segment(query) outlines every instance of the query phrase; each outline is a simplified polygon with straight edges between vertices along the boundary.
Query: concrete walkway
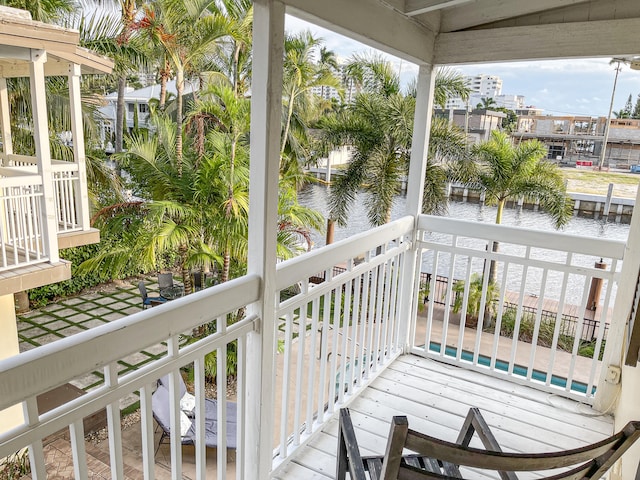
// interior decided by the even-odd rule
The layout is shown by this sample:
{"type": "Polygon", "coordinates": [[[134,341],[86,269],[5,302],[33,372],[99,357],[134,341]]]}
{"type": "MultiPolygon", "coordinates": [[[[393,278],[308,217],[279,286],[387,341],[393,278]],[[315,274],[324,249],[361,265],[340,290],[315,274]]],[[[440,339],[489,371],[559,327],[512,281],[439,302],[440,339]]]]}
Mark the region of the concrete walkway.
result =
{"type": "MultiPolygon", "coordinates": [[[[29,350],[124,317],[142,311],[141,297],[136,283],[122,282],[101,291],[64,298],[40,308],[18,315],[18,333],[21,353],[29,350]]],[[[166,345],[159,344],[118,361],[120,366],[119,373],[125,373],[139,368],[149,362],[163,356],[166,351],[166,345]]],[[[103,384],[104,376],[102,371],[95,371],[70,382],[77,387],[85,391],[89,391],[103,384]]],[[[144,280],[150,295],[154,295],[159,289],[154,276],[144,280]]],[[[120,401],[123,409],[136,402],[139,398],[135,394],[120,401]]]]}

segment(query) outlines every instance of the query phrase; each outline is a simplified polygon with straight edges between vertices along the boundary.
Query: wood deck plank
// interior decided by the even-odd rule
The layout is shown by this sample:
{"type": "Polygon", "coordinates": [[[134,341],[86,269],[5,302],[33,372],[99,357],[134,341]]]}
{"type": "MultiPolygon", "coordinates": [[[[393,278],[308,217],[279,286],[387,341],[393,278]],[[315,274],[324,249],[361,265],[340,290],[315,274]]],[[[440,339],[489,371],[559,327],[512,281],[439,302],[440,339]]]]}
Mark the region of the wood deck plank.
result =
{"type": "MultiPolygon", "coordinates": [[[[550,402],[550,394],[512,383],[508,381],[411,355],[399,358],[386,370],[358,397],[351,402],[349,406],[358,441],[364,455],[381,454],[385,448],[391,417],[395,415],[407,415],[411,428],[450,441],[455,441],[469,406],[479,406],[503,450],[524,452],[551,451],[576,447],[600,440],[613,433],[611,417],[592,417],[581,415],[573,401],[554,397],[550,402]]],[[[295,453],[290,463],[283,467],[274,478],[283,479],[306,478],[322,480],[334,478],[337,441],[337,420],[333,419],[324,428],[306,447],[295,453]]],[[[474,471],[473,477],[480,479],[498,478],[484,472],[474,471]]],[[[471,445],[479,446],[475,438],[471,445]]],[[[526,478],[540,478],[536,475],[526,478]]]]}

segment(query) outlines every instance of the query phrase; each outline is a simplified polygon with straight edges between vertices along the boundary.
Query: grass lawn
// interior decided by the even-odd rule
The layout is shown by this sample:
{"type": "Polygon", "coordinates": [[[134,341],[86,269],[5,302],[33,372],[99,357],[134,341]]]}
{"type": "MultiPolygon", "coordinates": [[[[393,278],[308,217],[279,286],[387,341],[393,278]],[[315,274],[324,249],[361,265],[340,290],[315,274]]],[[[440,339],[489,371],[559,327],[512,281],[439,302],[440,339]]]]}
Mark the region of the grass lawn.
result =
{"type": "Polygon", "coordinates": [[[563,168],[562,173],[568,181],[568,191],[581,193],[592,194],[606,195],[610,183],[614,184],[613,196],[635,198],[638,185],[640,182],[640,175],[636,174],[617,172],[601,172],[590,170],[586,170],[571,168],[563,168]]]}

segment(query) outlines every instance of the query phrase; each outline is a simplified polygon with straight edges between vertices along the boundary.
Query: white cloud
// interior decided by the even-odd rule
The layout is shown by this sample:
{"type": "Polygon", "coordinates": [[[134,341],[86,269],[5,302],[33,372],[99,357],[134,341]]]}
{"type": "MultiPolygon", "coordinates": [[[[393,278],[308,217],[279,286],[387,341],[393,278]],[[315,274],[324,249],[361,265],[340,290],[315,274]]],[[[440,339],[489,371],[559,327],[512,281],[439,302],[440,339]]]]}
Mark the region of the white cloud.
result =
{"type": "MultiPolygon", "coordinates": [[[[476,75],[482,73],[500,76],[503,80],[503,93],[521,95],[525,96],[525,104],[544,109],[545,113],[562,115],[573,114],[599,116],[607,116],[615,73],[615,66],[609,64],[610,58],[588,58],[581,59],[516,62],[455,66],[456,70],[465,75],[476,75]]],[[[316,35],[323,38],[327,47],[343,58],[348,58],[354,53],[373,51],[372,49],[356,41],[288,15],[286,19],[286,29],[291,32],[309,29],[316,35]]],[[[635,98],[640,92],[640,71],[633,71],[627,66],[623,66],[619,74],[614,105],[614,110],[622,108],[629,94],[635,98]]],[[[400,71],[401,64],[401,81],[404,86],[417,75],[418,68],[414,65],[391,56],[386,55],[400,71]]]]}

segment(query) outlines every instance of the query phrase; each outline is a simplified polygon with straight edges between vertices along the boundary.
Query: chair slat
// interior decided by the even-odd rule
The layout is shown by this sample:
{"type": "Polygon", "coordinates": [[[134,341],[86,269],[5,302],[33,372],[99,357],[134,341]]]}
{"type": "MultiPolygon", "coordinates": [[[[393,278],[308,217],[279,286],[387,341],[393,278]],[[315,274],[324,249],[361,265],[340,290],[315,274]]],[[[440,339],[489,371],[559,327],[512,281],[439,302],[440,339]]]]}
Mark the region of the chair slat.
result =
{"type": "MultiPolygon", "coordinates": [[[[515,473],[520,471],[537,472],[566,468],[564,472],[556,473],[539,480],[599,480],[620,457],[640,436],[640,422],[631,422],[621,431],[604,440],[584,447],[558,452],[528,454],[503,452],[485,420],[478,409],[471,409],[458,436],[458,443],[447,442],[409,429],[406,417],[394,417],[384,457],[366,457],[364,464],[359,455],[358,448],[348,410],[340,409],[338,464],[348,460],[350,472],[354,467],[350,464],[359,465],[370,474],[372,480],[384,479],[415,480],[433,479],[438,480],[450,480],[463,478],[458,466],[464,466],[498,472],[503,480],[517,480],[515,473]],[[474,433],[478,434],[485,449],[472,448],[468,446],[474,433]],[[401,457],[403,449],[407,449],[418,453],[401,457]],[[341,452],[343,448],[352,448],[346,456],[341,452]]],[[[362,471],[362,477],[352,474],[354,480],[366,479],[362,471]]],[[[338,480],[343,480],[344,476],[338,476],[338,480]]]]}

